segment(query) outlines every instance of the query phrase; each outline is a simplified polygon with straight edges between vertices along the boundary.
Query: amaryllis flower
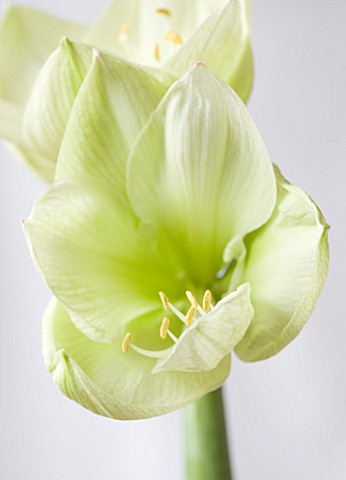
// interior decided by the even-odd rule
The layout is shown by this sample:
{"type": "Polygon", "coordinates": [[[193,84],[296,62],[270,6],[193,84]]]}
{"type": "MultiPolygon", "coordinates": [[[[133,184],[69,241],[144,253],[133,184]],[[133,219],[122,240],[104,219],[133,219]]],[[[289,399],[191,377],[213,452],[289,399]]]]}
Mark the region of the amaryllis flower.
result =
{"type": "MultiPolygon", "coordinates": [[[[46,364],[59,388],[69,397],[96,413],[120,419],[142,418],[162,414],[191,402],[222,385],[229,373],[231,353],[234,348],[242,359],[249,361],[265,358],[278,352],[298,334],[313,309],[325,280],[328,262],[327,226],[321,213],[311,199],[300,189],[288,183],[272,164],[260,135],[243,103],[231,88],[199,62],[167,92],[140,133],[125,164],[122,148],[131,136],[123,122],[141,106],[140,98],[133,104],[127,90],[118,90],[117,102],[105,101],[112,84],[112,75],[100,69],[76,101],[68,122],[59,158],[57,181],[37,202],[24,227],[34,262],[55,296],[44,317],[44,355],[46,364]],[[102,111],[103,122],[95,122],[94,114],[102,111]],[[118,103],[128,114],[119,115],[118,103]]],[[[99,65],[105,60],[100,56],[95,60],[99,65]]]]}
{"type": "MultiPolygon", "coordinates": [[[[177,0],[113,0],[98,20],[89,27],[79,26],[47,14],[24,7],[10,6],[7,10],[0,26],[0,136],[17,155],[42,178],[50,182],[54,179],[57,149],[39,148],[26,132],[34,118],[31,110],[23,117],[33,86],[42,66],[52,52],[58,47],[59,41],[64,36],[106,51],[127,62],[144,66],[153,76],[161,81],[165,90],[198,60],[204,61],[212,70],[230,84],[246,100],[250,94],[253,77],[252,55],[250,46],[249,7],[247,0],[203,0],[184,2],[177,0]]],[[[83,80],[83,71],[79,71],[79,78],[74,85],[76,94],[83,80]]],[[[57,98],[45,98],[45,102],[54,102],[57,98]]],[[[54,123],[48,126],[54,131],[54,123]]],[[[56,137],[62,132],[58,130],[56,137]]]]}

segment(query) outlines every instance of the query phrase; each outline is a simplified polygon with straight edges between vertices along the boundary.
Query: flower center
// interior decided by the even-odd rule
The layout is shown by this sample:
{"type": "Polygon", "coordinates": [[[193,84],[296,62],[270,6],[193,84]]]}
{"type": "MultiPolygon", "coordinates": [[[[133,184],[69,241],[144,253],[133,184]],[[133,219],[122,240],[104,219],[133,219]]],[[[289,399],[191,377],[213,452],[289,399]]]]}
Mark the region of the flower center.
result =
{"type": "MultiPolygon", "coordinates": [[[[186,295],[190,305],[188,311],[184,314],[170,302],[168,296],[163,292],[158,292],[163,306],[166,311],[171,311],[177,318],[183,322],[185,328],[182,330],[184,331],[195,324],[198,318],[207,314],[210,310],[214,308],[212,302],[212,294],[208,289],[203,296],[202,306],[199,305],[195,297],[190,291],[186,291],[186,295]]],[[[127,353],[131,349],[140,354],[150,358],[161,358],[165,357],[170,353],[174,346],[161,350],[150,350],[144,349],[136,345],[132,341],[132,337],[131,332],[127,332],[122,343],[122,349],[123,353],[127,353]]],[[[158,332],[162,340],[164,340],[168,337],[176,344],[179,340],[169,328],[170,324],[169,318],[166,315],[163,319],[158,332]]]]}

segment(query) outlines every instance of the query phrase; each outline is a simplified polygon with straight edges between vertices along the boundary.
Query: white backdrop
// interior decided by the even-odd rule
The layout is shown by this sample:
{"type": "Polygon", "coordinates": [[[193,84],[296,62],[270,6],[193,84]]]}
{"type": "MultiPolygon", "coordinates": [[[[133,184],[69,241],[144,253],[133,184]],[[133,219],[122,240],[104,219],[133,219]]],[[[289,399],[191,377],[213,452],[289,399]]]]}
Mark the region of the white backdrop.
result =
{"type": "MultiPolygon", "coordinates": [[[[256,364],[244,364],[235,359],[232,374],[225,386],[232,455],[237,480],[342,480],[346,478],[346,328],[344,307],[346,268],[346,172],[345,163],[346,141],[346,3],[342,0],[253,0],[254,46],[256,65],[255,86],[249,106],[262,133],[272,157],[289,179],[306,190],[321,207],[330,225],[331,264],[328,282],[312,318],[297,340],[276,357],[256,364]]],[[[50,295],[32,266],[20,226],[20,219],[28,216],[35,198],[45,187],[0,147],[0,218],[1,222],[0,253],[1,266],[0,275],[1,296],[0,351],[0,478],[4,480],[183,480],[183,438],[181,428],[181,412],[150,420],[134,422],[119,422],[95,416],[67,399],[55,387],[49,374],[44,368],[41,356],[41,316],[50,295]]],[[[81,21],[91,21],[105,0],[61,0],[57,2],[42,0],[22,0],[26,4],[39,7],[81,21]]]]}

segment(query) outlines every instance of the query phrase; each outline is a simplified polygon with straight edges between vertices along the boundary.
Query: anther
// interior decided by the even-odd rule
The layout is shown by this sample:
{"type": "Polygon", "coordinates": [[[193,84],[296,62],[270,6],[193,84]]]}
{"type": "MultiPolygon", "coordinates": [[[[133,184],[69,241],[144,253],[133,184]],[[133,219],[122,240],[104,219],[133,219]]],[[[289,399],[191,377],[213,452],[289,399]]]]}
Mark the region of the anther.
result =
{"type": "Polygon", "coordinates": [[[192,304],[186,315],[185,319],[185,323],[189,326],[191,326],[197,310],[197,308],[193,305],[192,304]]]}
{"type": "Polygon", "coordinates": [[[212,295],[210,291],[211,290],[206,290],[205,294],[204,294],[202,306],[204,311],[207,312],[209,311],[211,305],[212,295]]]}
{"type": "Polygon", "coordinates": [[[155,44],[154,49],[154,58],[158,61],[160,61],[160,56],[159,45],[157,44],[155,44]]]}
{"type": "Polygon", "coordinates": [[[165,317],[162,322],[160,329],[160,336],[162,339],[166,339],[168,331],[169,325],[169,318],[167,317],[165,317]]]}
{"type": "Polygon", "coordinates": [[[186,291],[186,295],[192,306],[194,306],[197,310],[198,308],[198,303],[196,299],[190,291],[186,291]]]}
{"type": "Polygon", "coordinates": [[[129,331],[125,336],[122,343],[122,351],[123,353],[127,353],[130,347],[131,341],[131,334],[129,331]]]}
{"type": "Polygon", "coordinates": [[[121,26],[120,31],[118,38],[120,42],[124,43],[128,41],[129,31],[130,30],[129,25],[128,23],[125,23],[121,26]]]}
{"type": "Polygon", "coordinates": [[[167,9],[163,8],[158,8],[154,11],[158,14],[161,14],[167,17],[170,17],[171,15],[171,11],[167,9]]]}
{"type": "Polygon", "coordinates": [[[183,43],[183,41],[179,34],[171,30],[168,30],[164,37],[166,41],[172,42],[173,43],[177,45],[182,45],[183,43]]]}
{"type": "Polygon", "coordinates": [[[169,300],[165,293],[163,292],[159,292],[159,295],[163,305],[166,311],[167,310],[169,309],[169,300]]]}

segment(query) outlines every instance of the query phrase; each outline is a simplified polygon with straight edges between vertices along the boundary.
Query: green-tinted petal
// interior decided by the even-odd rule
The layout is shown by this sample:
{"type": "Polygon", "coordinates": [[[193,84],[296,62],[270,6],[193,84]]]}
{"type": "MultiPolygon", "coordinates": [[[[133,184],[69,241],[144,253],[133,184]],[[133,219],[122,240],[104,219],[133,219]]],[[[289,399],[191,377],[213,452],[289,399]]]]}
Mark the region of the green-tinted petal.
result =
{"type": "Polygon", "coordinates": [[[249,361],[260,360],[273,355],[281,350],[299,333],[311,314],[325,282],[328,269],[328,245],[327,234],[328,226],[321,212],[309,197],[299,188],[288,183],[277,170],[278,196],[277,206],[270,221],[257,232],[253,233],[247,241],[247,259],[243,278],[250,282],[252,289],[252,301],[255,311],[255,316],[245,336],[236,349],[238,355],[244,360],[249,361]]]}
{"type": "Polygon", "coordinates": [[[249,284],[244,284],[237,289],[237,291],[230,294],[220,301],[207,315],[199,317],[194,325],[186,330],[181,336],[169,356],[163,360],[159,361],[153,372],[171,371],[194,372],[210,371],[216,367],[225,356],[229,354],[243,337],[253,317],[253,310],[250,299],[250,288],[249,284]]]}
{"type": "Polygon", "coordinates": [[[164,289],[174,295],[181,286],[172,272],[165,272],[166,265],[159,258],[154,249],[154,245],[143,242],[134,219],[125,200],[102,183],[98,183],[91,178],[83,181],[63,181],[53,185],[36,203],[30,219],[23,224],[34,261],[54,294],[64,303],[76,325],[89,337],[100,341],[111,342],[128,321],[159,307],[160,302],[157,292],[164,289]]]}
{"type": "Polygon", "coordinates": [[[201,61],[218,76],[231,85],[241,98],[246,101],[251,91],[253,79],[253,62],[250,41],[249,0],[231,0],[207,18],[194,34],[164,66],[164,70],[179,77],[197,61],[201,61]]]}
{"type": "Polygon", "coordinates": [[[136,137],[159,102],[164,92],[163,86],[153,77],[140,68],[105,54],[94,51],[94,59],[91,67],[80,90],[68,123],[64,140],[62,144],[57,167],[57,178],[78,175],[86,172],[95,177],[101,176],[116,190],[125,193],[125,173],[127,159],[136,137]]]}
{"type": "Polygon", "coordinates": [[[78,39],[85,31],[84,27],[62,20],[48,14],[24,7],[10,6],[7,10],[0,26],[0,98],[16,104],[23,104],[27,98],[40,68],[52,51],[56,48],[61,37],[65,35],[78,39]]]}
{"type": "Polygon", "coordinates": [[[22,139],[18,147],[23,154],[24,158],[31,168],[46,181],[53,182],[57,158],[69,116],[80,87],[92,61],[92,53],[91,48],[75,45],[65,38],[60,41],[60,46],[50,57],[40,72],[26,107],[23,117],[22,139]]]}
{"type": "Polygon", "coordinates": [[[148,124],[142,132],[129,160],[128,171],[128,195],[137,214],[146,221],[166,227],[170,237],[186,255],[186,261],[191,264],[191,275],[196,275],[201,280],[208,281],[216,262],[221,262],[223,249],[233,236],[241,237],[262,225],[270,216],[275,205],[276,187],[273,169],[266,149],[255,125],[243,103],[230,87],[216,77],[202,65],[198,65],[173,85],[153,114],[148,124]]]}
{"type": "Polygon", "coordinates": [[[72,323],[62,304],[53,299],[45,313],[43,329],[43,349],[46,366],[51,371],[55,382],[65,395],[97,414],[119,419],[134,419],[151,417],[169,412],[193,401],[222,385],[229,373],[230,365],[230,355],[226,356],[216,368],[210,372],[192,373],[165,372],[153,375],[151,371],[156,361],[142,356],[130,350],[126,355],[121,352],[121,341],[117,340],[111,344],[96,343],[84,336],[72,323]]]}
{"type": "Polygon", "coordinates": [[[75,100],[82,83],[90,67],[92,60],[92,49],[71,42],[65,38],[60,41],[60,46],[49,58],[40,72],[27,104],[23,120],[23,134],[25,145],[42,156],[46,159],[46,165],[33,161],[37,172],[47,180],[52,181],[54,177],[54,168],[49,170],[53,172],[53,177],[47,178],[47,170],[50,164],[55,166],[68,119],[75,100]]]}
{"type": "Polygon", "coordinates": [[[24,148],[38,155],[29,157],[38,173],[48,181],[53,181],[52,175],[61,146],[63,146],[56,177],[61,178],[85,172],[110,180],[114,186],[124,193],[124,172],[127,156],[136,136],[163,95],[163,86],[149,74],[116,58],[101,53],[93,48],[63,39],[58,50],[52,54],[41,71],[27,105],[24,118],[24,148]],[[67,122],[69,122],[66,136],[62,145],[67,122]]]}

